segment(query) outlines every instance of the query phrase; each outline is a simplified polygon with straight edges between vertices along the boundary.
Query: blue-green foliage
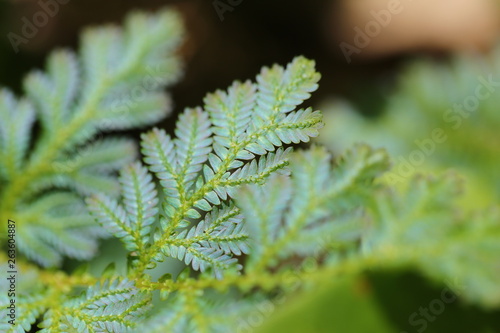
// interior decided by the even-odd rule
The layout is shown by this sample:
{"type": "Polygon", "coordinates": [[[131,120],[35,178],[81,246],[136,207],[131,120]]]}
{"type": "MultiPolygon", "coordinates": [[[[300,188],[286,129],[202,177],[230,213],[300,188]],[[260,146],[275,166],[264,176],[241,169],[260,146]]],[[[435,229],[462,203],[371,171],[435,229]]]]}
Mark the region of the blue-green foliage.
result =
{"type": "Polygon", "coordinates": [[[393,261],[398,265],[411,265],[430,277],[448,285],[464,299],[489,307],[497,307],[500,303],[500,289],[498,283],[498,263],[496,254],[500,249],[500,207],[495,205],[483,210],[471,212],[464,211],[457,202],[461,192],[462,180],[452,173],[438,178],[431,176],[417,176],[409,181],[405,190],[401,191],[387,189],[374,197],[367,218],[373,226],[367,233],[363,250],[373,256],[382,258],[393,255],[393,261]]]}
{"type": "Polygon", "coordinates": [[[99,214],[100,222],[115,236],[123,239],[127,250],[132,251],[141,251],[148,242],[151,229],[151,225],[154,221],[158,211],[157,206],[158,200],[155,185],[152,181],[152,177],[148,174],[146,169],[138,163],[126,167],[122,170],[120,180],[123,192],[123,202],[125,207],[121,206],[113,199],[102,196],[95,201],[99,206],[95,211],[99,214]]]}
{"type": "Polygon", "coordinates": [[[368,142],[372,147],[385,147],[397,163],[394,169],[387,176],[388,181],[395,184],[403,184],[416,172],[442,170],[452,168],[467,176],[468,197],[463,202],[472,208],[500,199],[500,180],[498,176],[499,152],[500,143],[497,131],[500,124],[500,114],[497,109],[500,102],[500,45],[487,56],[458,55],[446,62],[441,62],[421,59],[412,63],[402,71],[394,91],[389,93],[381,114],[376,117],[367,118],[362,116],[348,103],[327,103],[321,108],[325,111],[325,121],[327,125],[319,141],[339,153],[355,142],[368,142]]]}
{"type": "MultiPolygon", "coordinates": [[[[48,306],[46,300],[48,291],[40,280],[40,274],[36,269],[32,268],[28,269],[24,268],[21,274],[16,274],[14,279],[7,279],[12,277],[12,273],[9,274],[0,280],[0,331],[6,333],[29,332],[32,325],[46,310],[48,306]],[[13,299],[15,302],[15,313],[12,317],[11,308],[7,308],[11,305],[13,299]],[[11,283],[15,283],[15,288],[12,288],[11,283]],[[12,325],[11,319],[17,325],[12,325]],[[16,294],[13,298],[12,291],[16,294]]],[[[0,265],[0,269],[4,272],[13,272],[11,268],[6,260],[0,265]]]]}
{"type": "Polygon", "coordinates": [[[233,266],[241,268],[234,257],[249,252],[241,214],[232,199],[236,188],[243,184],[262,184],[272,172],[282,170],[288,163],[287,156],[290,150],[281,148],[285,144],[307,142],[311,136],[316,136],[318,129],[322,126],[320,114],[309,109],[294,109],[317,88],[319,74],[314,71],[314,63],[302,57],[298,57],[285,68],[278,66],[263,69],[257,78],[257,83],[245,82],[235,82],[226,92],[218,91],[205,97],[205,108],[186,109],[180,116],[175,131],[176,137],[172,138],[163,130],[155,129],[142,136],[142,150],[145,162],[158,179],[164,195],[159,215],[157,205],[158,195],[145,168],[137,164],[127,168],[121,173],[123,205],[106,196],[96,196],[89,200],[89,207],[99,223],[123,240],[126,247],[138,257],[139,264],[154,266],[154,261],[163,261],[165,256],[180,259],[202,273],[209,269],[221,279],[223,271],[233,266]],[[148,239],[150,226],[153,222],[153,216],[158,218],[152,241],[148,239]]]}
{"type": "Polygon", "coordinates": [[[1,317],[0,324],[0,328],[1,332],[10,333],[19,333],[30,332],[32,325],[36,320],[46,309],[44,302],[44,295],[34,295],[23,297],[22,303],[16,305],[16,313],[14,318],[9,317],[9,312],[10,300],[7,296],[7,294],[0,295],[0,304],[1,308],[0,313],[1,317]],[[8,322],[12,319],[15,324],[15,326],[8,322]]]}
{"type": "Polygon", "coordinates": [[[102,284],[95,285],[87,289],[81,297],[69,299],[56,310],[50,310],[44,315],[44,320],[39,326],[43,328],[39,333],[76,332],[124,332],[137,325],[141,316],[147,311],[151,304],[151,294],[139,291],[131,281],[115,279],[116,280],[108,280],[102,284]]]}
{"type": "MultiPolygon", "coordinates": [[[[178,73],[178,62],[171,56],[179,36],[177,17],[167,10],[155,15],[131,14],[123,31],[114,27],[86,31],[79,56],[63,50],[51,56],[45,73],[30,74],[26,82],[27,98],[18,102],[8,91],[0,94],[0,151],[1,217],[17,220],[19,249],[29,258],[46,267],[58,264],[64,255],[83,260],[94,254],[98,237],[110,234],[121,240],[128,254],[128,265],[121,270],[113,264],[97,277],[81,267],[71,273],[33,266],[21,258],[17,259],[16,326],[7,323],[10,281],[0,279],[0,329],[8,333],[32,331],[37,320],[42,332],[248,332],[257,328],[294,294],[323,282],[349,286],[349,279],[367,270],[410,267],[440,283],[445,283],[465,300],[491,307],[500,305],[500,289],[497,282],[500,229],[499,207],[477,212],[463,211],[457,201],[461,180],[452,174],[445,177],[416,176],[397,189],[383,181],[383,174],[390,168],[385,151],[358,144],[334,160],[328,150],[316,146],[292,154],[290,144],[310,141],[322,126],[321,112],[299,107],[317,87],[319,76],[312,61],[299,56],[286,66],[264,67],[254,82],[235,82],[225,91],[217,91],[206,96],[203,107],[187,108],[178,118],[174,135],[156,128],[141,135],[142,162],[133,160],[135,147],[127,139],[97,139],[99,131],[148,125],[164,116],[169,105],[162,91],[168,80],[149,87],[136,100],[129,99],[150,75],[148,66],[160,66],[172,80],[178,73]],[[180,260],[185,270],[177,276],[168,264],[157,264],[168,258],[180,260]],[[40,137],[28,139],[35,121],[40,123],[40,137]],[[90,210],[97,223],[90,222],[86,208],[90,210]],[[81,195],[89,195],[86,206],[82,203],[81,195]],[[113,174],[120,169],[118,180],[113,174]]],[[[381,314],[373,299],[364,307],[349,309],[359,318],[381,314]]],[[[312,308],[299,308],[300,315],[309,315],[312,308]]],[[[386,317],[372,321],[387,323],[386,317]]],[[[8,255],[0,252],[3,261],[8,255]]]]}
{"type": "Polygon", "coordinates": [[[26,99],[18,101],[10,91],[2,90],[0,96],[0,123],[1,153],[0,174],[4,184],[6,178],[13,177],[19,173],[19,169],[22,165],[28,150],[31,127],[32,127],[36,117],[35,112],[32,106],[26,99]]]}
{"type": "Polygon", "coordinates": [[[81,197],[104,191],[114,197],[120,189],[114,173],[135,159],[137,149],[131,140],[113,137],[103,137],[104,132],[142,127],[152,124],[165,117],[170,109],[169,97],[162,91],[179,77],[179,61],[174,55],[182,30],[177,14],[167,10],[154,15],[135,13],[128,16],[123,29],[113,26],[106,26],[88,29],[83,34],[80,51],[58,50],[49,55],[45,71],[35,71],[29,74],[24,81],[25,96],[18,100],[12,93],[4,89],[0,91],[0,217],[18,221],[17,239],[20,252],[44,266],[57,266],[64,256],[80,259],[88,259],[95,255],[98,238],[106,235],[87,213],[81,197]],[[39,126],[35,136],[34,126],[36,122],[39,126]]]}
{"type": "Polygon", "coordinates": [[[325,150],[317,147],[297,154],[291,164],[292,177],[274,177],[264,186],[251,186],[242,191],[238,201],[241,206],[246,220],[252,222],[247,224],[251,240],[252,253],[246,265],[247,270],[271,268],[278,264],[284,259],[290,258],[295,255],[315,257],[333,244],[339,248],[352,247],[353,242],[359,241],[363,228],[359,212],[374,190],[373,179],[388,168],[386,155],[381,151],[371,151],[367,146],[359,146],[344,156],[336,168],[332,171],[331,156],[325,150]]]}

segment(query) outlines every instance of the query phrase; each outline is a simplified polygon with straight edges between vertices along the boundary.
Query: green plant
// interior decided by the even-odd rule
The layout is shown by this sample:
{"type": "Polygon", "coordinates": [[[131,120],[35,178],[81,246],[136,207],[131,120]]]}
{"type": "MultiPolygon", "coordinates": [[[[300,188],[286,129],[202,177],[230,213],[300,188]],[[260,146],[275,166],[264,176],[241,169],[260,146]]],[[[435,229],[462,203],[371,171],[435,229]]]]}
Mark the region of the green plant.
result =
{"type": "Polygon", "coordinates": [[[500,179],[497,172],[498,168],[500,147],[497,131],[500,121],[498,106],[500,102],[500,79],[498,75],[500,67],[500,47],[487,56],[457,56],[445,63],[427,60],[416,61],[402,71],[397,85],[393,92],[389,94],[380,116],[371,118],[362,117],[349,103],[337,101],[326,103],[321,108],[326,111],[326,128],[319,141],[339,153],[357,141],[369,142],[371,146],[387,148],[397,165],[386,176],[387,181],[393,184],[404,184],[417,172],[438,172],[452,168],[466,176],[468,191],[463,203],[473,208],[498,200],[500,196],[500,179]]]}
{"type": "MultiPolygon", "coordinates": [[[[32,72],[24,81],[25,96],[19,100],[5,89],[0,92],[0,216],[3,221],[11,220],[20,221],[16,236],[19,250],[29,258],[44,266],[58,266],[63,255],[83,260],[91,258],[96,253],[97,239],[104,235],[87,213],[81,197],[102,191],[116,196],[119,188],[113,173],[135,159],[136,150],[134,142],[128,139],[102,136],[103,131],[131,129],[151,124],[165,117],[169,111],[169,98],[161,91],[179,77],[179,62],[173,54],[180,39],[180,22],[174,13],[166,11],[154,17],[138,14],[129,15],[123,31],[113,26],[89,29],[83,33],[81,50],[78,55],[68,50],[55,51],[48,58],[46,72],[32,72]]],[[[0,230],[5,235],[6,224],[2,222],[0,230]]]]}
{"type": "MultiPolygon", "coordinates": [[[[5,332],[36,331],[35,324],[44,332],[241,332],[272,328],[254,320],[256,311],[262,317],[270,316],[283,301],[307,293],[318,283],[351,286],[344,281],[370,270],[411,267],[435,281],[458,279],[467,287],[461,293],[464,300],[493,308],[500,304],[500,291],[496,283],[500,230],[498,208],[474,213],[462,210],[456,201],[460,180],[455,175],[439,179],[429,176],[412,178],[405,190],[395,189],[382,181],[382,176],[389,168],[389,160],[384,150],[375,150],[365,145],[355,145],[332,163],[332,156],[323,148],[317,146],[293,153],[289,145],[309,141],[323,125],[321,112],[299,107],[318,86],[319,75],[315,70],[313,61],[298,56],[284,68],[278,65],[263,68],[255,82],[236,82],[226,90],[206,95],[203,108],[188,108],[179,117],[173,137],[158,128],[141,135],[142,162],[129,160],[118,142],[109,142],[107,151],[94,143],[76,156],[57,155],[59,148],[77,147],[87,141],[98,126],[81,135],[70,126],[62,127],[57,114],[48,113],[63,106],[59,103],[43,106],[53,99],[68,95],[41,93],[43,85],[32,87],[28,98],[35,100],[43,129],[49,128],[76,135],[73,140],[56,139],[48,132],[37,140],[33,156],[43,156],[45,168],[53,168],[56,162],[75,166],[74,176],[84,172],[79,166],[89,166],[89,177],[100,177],[95,186],[90,180],[61,183],[49,177],[45,187],[36,187],[38,172],[22,182],[43,190],[2,203],[1,215],[19,225],[19,244],[26,258],[16,258],[16,326],[2,320],[0,327],[5,332]],[[82,205],[77,197],[59,193],[59,187],[69,185],[88,197],[87,206],[98,224],[90,225],[82,210],[83,230],[75,231],[71,222],[56,230],[62,239],[69,233],[85,240],[107,233],[119,239],[124,248],[116,247],[108,269],[96,272],[84,265],[76,269],[42,268],[30,263],[29,258],[45,266],[57,265],[61,254],[88,259],[95,251],[90,251],[84,256],[73,238],[47,252],[41,247],[32,250],[20,240],[22,230],[34,240],[47,231],[35,222],[49,208],[53,218],[66,219],[69,208],[82,205]],[[112,182],[102,182],[104,172],[119,168],[120,192],[114,194],[112,182]],[[177,274],[176,267],[168,258],[183,262],[183,271],[177,274]],[[54,157],[50,160],[37,149],[51,151],[54,157]],[[31,220],[23,213],[31,209],[31,220]]],[[[172,57],[163,58],[160,52],[171,51],[176,42],[179,28],[175,17],[168,11],[155,15],[135,14],[128,20],[124,42],[138,68],[130,73],[130,81],[120,81],[119,93],[131,91],[140,84],[148,61],[164,61],[167,68],[177,67],[172,57]]],[[[81,60],[84,65],[105,57],[119,33],[114,29],[102,29],[90,34],[90,41],[82,46],[81,60]]],[[[160,118],[163,98],[158,86],[123,122],[113,118],[113,123],[125,127],[136,124],[145,116],[148,124],[160,118]]],[[[97,93],[98,78],[85,84],[80,98],[88,113],[73,116],[91,123],[102,120],[96,97],[86,91],[97,93]]],[[[6,130],[20,125],[23,112],[18,112],[9,124],[0,128],[3,147],[20,148],[22,158],[29,145],[24,142],[7,145],[5,138],[23,138],[6,130]]],[[[0,281],[0,317],[8,319],[11,300],[9,279],[0,281]]],[[[385,332],[396,328],[376,317],[370,329],[385,332]]],[[[5,175],[17,175],[15,166],[20,157],[4,165],[5,175]]],[[[9,271],[9,252],[0,252],[2,271],[9,271]]],[[[2,186],[8,190],[20,181],[4,176],[2,186]]],[[[362,317],[371,307],[353,308],[362,317]]],[[[277,329],[298,330],[280,321],[277,329]]],[[[111,104],[119,95],[113,93],[106,101],[111,104]]],[[[307,314],[312,307],[298,310],[300,315],[307,314]]],[[[28,159],[26,169],[38,159],[28,159]]],[[[344,298],[328,300],[340,304],[344,298]]]]}

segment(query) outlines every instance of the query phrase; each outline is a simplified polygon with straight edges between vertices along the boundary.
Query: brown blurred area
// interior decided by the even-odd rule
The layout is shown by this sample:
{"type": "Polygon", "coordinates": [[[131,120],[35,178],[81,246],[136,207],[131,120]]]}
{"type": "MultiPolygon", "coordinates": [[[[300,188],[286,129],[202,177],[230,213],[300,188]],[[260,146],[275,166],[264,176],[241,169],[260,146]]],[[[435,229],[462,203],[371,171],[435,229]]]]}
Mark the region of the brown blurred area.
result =
{"type": "Polygon", "coordinates": [[[332,35],[332,42],[337,45],[339,41],[349,41],[354,42],[357,34],[367,34],[369,40],[359,54],[360,58],[379,57],[402,52],[421,51],[440,51],[444,52],[471,51],[487,51],[496,43],[499,37],[500,19],[499,1],[495,0],[365,0],[361,1],[343,0],[332,11],[335,24],[331,29],[332,35]]]}
{"type": "MultiPolygon", "coordinates": [[[[77,47],[79,31],[85,26],[112,22],[119,23],[127,12],[133,9],[153,10],[170,4],[182,13],[187,28],[186,41],[181,51],[186,64],[183,80],[172,89],[177,113],[185,107],[200,105],[205,93],[228,86],[235,79],[243,80],[252,79],[262,66],[277,63],[285,64],[298,54],[315,59],[322,76],[319,92],[313,96],[312,104],[331,94],[341,95],[359,101],[361,109],[376,109],[377,102],[383,98],[387,87],[391,85],[399,67],[410,58],[423,52],[439,56],[462,50],[488,51],[498,40],[498,2],[491,0],[400,0],[406,7],[401,13],[393,16],[390,23],[370,40],[370,44],[354,55],[352,63],[348,63],[339,45],[343,42],[352,44],[356,34],[355,27],[362,29],[373,19],[371,11],[384,9],[391,0],[293,0],[289,1],[235,0],[194,0],[172,1],[146,0],[111,0],[105,1],[85,0],[11,0],[0,3],[0,36],[0,61],[4,62],[0,70],[0,84],[20,92],[22,74],[33,68],[41,68],[48,52],[55,47],[77,47]],[[35,36],[18,45],[20,51],[16,53],[8,37],[10,33],[21,35],[26,19],[30,21],[43,9],[41,5],[51,1],[60,1],[58,12],[39,28],[35,36]],[[235,5],[221,15],[214,6],[215,2],[235,5]]],[[[174,117],[170,117],[162,125],[170,127],[174,117]]]]}
{"type": "MultiPolygon", "coordinates": [[[[184,107],[200,105],[205,93],[229,86],[233,80],[253,79],[262,66],[275,63],[286,64],[295,56],[302,54],[317,60],[320,70],[324,75],[337,70],[329,70],[334,66],[322,33],[324,19],[318,19],[318,15],[324,18],[323,11],[329,5],[329,1],[319,0],[312,1],[307,4],[301,1],[286,2],[281,0],[272,2],[245,0],[222,15],[223,21],[212,1],[201,0],[168,1],[146,0],[139,1],[111,0],[104,2],[92,0],[65,0],[66,4],[59,6],[59,12],[45,25],[39,28],[38,33],[26,43],[19,44],[19,53],[15,52],[7,37],[9,31],[20,35],[23,27],[23,17],[31,19],[36,12],[41,10],[40,0],[21,0],[1,3],[2,22],[0,33],[4,37],[0,46],[0,59],[4,64],[0,78],[2,85],[11,87],[19,93],[21,75],[32,68],[40,68],[47,53],[55,47],[78,47],[78,33],[84,26],[108,23],[120,23],[126,13],[133,9],[154,10],[164,6],[171,6],[177,8],[183,16],[186,27],[186,41],[181,51],[185,63],[183,79],[172,89],[176,112],[180,112],[184,107]]],[[[174,117],[170,117],[161,126],[170,127],[174,117]]]]}

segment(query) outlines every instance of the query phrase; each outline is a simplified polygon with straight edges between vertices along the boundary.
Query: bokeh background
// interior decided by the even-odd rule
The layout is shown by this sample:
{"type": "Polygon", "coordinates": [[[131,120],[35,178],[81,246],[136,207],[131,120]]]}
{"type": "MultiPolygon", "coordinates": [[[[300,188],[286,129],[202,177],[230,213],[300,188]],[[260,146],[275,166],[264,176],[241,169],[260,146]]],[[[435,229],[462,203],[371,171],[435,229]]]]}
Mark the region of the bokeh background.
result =
{"type": "Polygon", "coordinates": [[[184,78],[173,90],[177,113],[187,106],[199,105],[206,92],[227,86],[235,79],[252,79],[262,66],[276,63],[285,64],[299,54],[315,59],[322,78],[320,89],[313,97],[313,104],[331,95],[342,96],[358,104],[363,112],[376,113],[387,94],[394,84],[400,68],[413,58],[423,54],[441,58],[457,52],[486,52],[495,46],[499,33],[500,12],[496,0],[399,0],[402,9],[380,33],[348,63],[339,45],[344,42],[354,45],[355,27],[363,28],[373,17],[369,11],[385,10],[391,1],[387,0],[299,0],[285,1],[241,0],[232,2],[238,4],[225,11],[216,9],[217,2],[230,4],[224,0],[190,0],[174,1],[142,0],[138,1],[110,0],[105,2],[92,0],[60,0],[57,14],[37,29],[36,35],[18,44],[19,52],[15,52],[8,35],[12,33],[22,37],[23,17],[33,23],[33,15],[44,10],[41,4],[52,1],[28,0],[2,0],[0,4],[0,59],[4,65],[0,69],[0,84],[19,91],[22,75],[31,69],[41,67],[47,52],[56,47],[77,47],[79,33],[84,26],[108,23],[119,23],[127,12],[133,9],[154,9],[170,4],[182,11],[187,29],[187,40],[181,52],[186,64],[184,78]]]}

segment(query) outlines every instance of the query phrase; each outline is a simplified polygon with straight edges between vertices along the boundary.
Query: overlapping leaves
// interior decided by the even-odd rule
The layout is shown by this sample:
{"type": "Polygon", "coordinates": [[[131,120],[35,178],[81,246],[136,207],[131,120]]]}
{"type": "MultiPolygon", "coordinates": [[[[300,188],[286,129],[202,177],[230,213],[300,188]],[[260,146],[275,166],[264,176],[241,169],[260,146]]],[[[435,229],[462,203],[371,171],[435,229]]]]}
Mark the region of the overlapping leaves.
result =
{"type": "Polygon", "coordinates": [[[45,71],[35,71],[28,75],[24,82],[25,97],[18,100],[7,90],[0,91],[0,217],[19,221],[18,242],[20,251],[43,266],[54,266],[60,263],[64,255],[80,259],[88,259],[95,254],[96,238],[104,235],[85,211],[80,195],[86,196],[93,193],[106,192],[115,197],[119,189],[115,175],[116,171],[131,162],[136,155],[135,144],[129,140],[116,138],[103,138],[101,133],[110,130],[122,130],[150,125],[166,116],[170,108],[169,98],[162,90],[179,77],[179,62],[173,54],[179,42],[182,29],[177,15],[168,9],[153,15],[134,13],[127,17],[124,29],[108,26],[87,29],[83,35],[80,51],[76,54],[68,50],[55,51],[49,55],[45,71]],[[36,121],[40,125],[35,134],[33,127],[36,121]]]}
{"type": "MultiPolygon", "coordinates": [[[[149,198],[149,204],[158,200],[150,184],[150,176],[143,176],[149,182],[137,183],[135,187],[129,182],[122,182],[124,205],[131,207],[126,201],[134,197],[134,209],[141,207],[141,213],[133,215],[117,202],[102,196],[91,198],[89,206],[100,223],[124,241],[128,249],[138,251],[137,270],[153,266],[155,261],[162,261],[165,256],[177,258],[202,271],[210,270],[218,277],[222,277],[222,272],[237,262],[233,256],[248,252],[246,235],[239,212],[232,199],[238,185],[263,183],[268,176],[277,171],[283,172],[288,163],[287,156],[289,149],[283,149],[284,144],[307,142],[322,126],[320,112],[309,109],[294,109],[317,88],[319,74],[314,71],[314,62],[298,56],[285,68],[276,65],[271,68],[264,68],[257,78],[257,83],[245,82],[235,82],[226,92],[218,91],[205,97],[205,108],[187,109],[178,119],[174,139],[164,131],[157,129],[143,135],[141,144],[145,162],[158,179],[164,195],[162,201],[157,227],[152,240],[134,237],[142,228],[143,221],[140,215],[155,216],[157,207],[153,204],[148,206],[141,198],[149,198]]],[[[144,167],[135,166],[136,173],[145,174],[144,167]]],[[[129,171],[122,172],[122,179],[127,178],[129,171]]]]}
{"type": "Polygon", "coordinates": [[[71,299],[57,307],[51,309],[45,314],[43,322],[39,326],[43,328],[40,332],[45,333],[68,332],[74,331],[79,332],[103,332],[116,333],[125,332],[137,325],[140,319],[151,306],[151,295],[145,292],[139,291],[130,280],[115,279],[100,283],[87,289],[85,293],[80,297],[71,299]]]}

